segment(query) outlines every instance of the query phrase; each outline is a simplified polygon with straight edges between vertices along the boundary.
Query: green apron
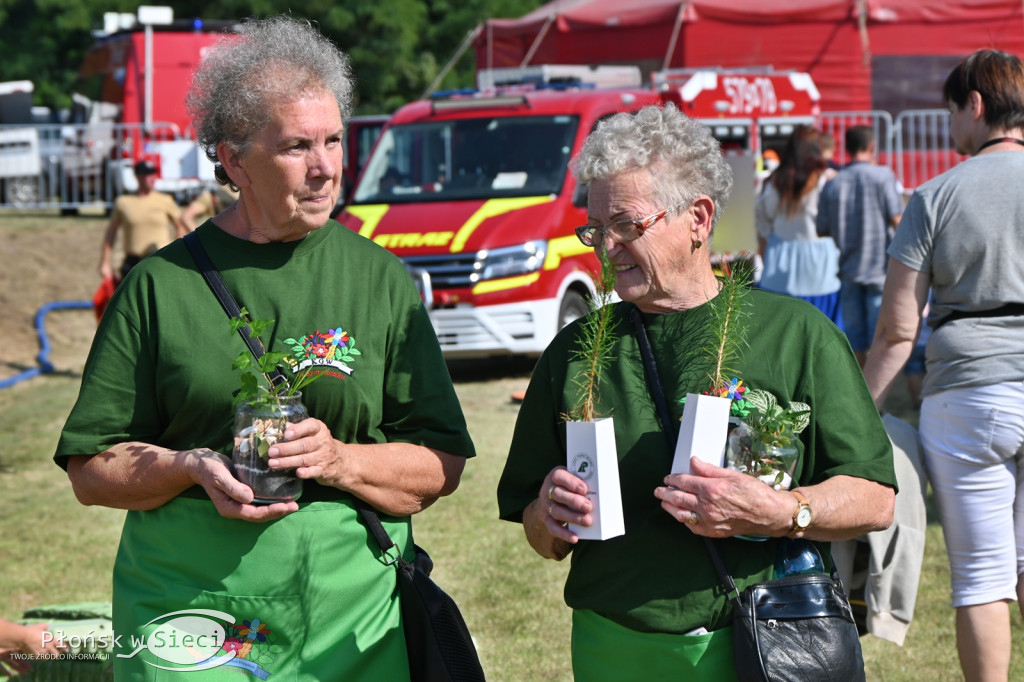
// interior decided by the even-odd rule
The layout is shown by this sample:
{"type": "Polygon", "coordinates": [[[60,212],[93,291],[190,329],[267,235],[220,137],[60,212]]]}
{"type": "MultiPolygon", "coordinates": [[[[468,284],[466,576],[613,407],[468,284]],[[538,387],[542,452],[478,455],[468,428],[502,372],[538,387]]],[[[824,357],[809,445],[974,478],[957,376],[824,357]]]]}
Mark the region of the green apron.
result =
{"type": "Polygon", "coordinates": [[[689,681],[710,680],[717,682],[736,681],[732,655],[732,627],[697,635],[639,632],[620,625],[592,611],[576,609],[573,613],[571,647],[574,678],[576,682],[630,682],[637,680],[689,681]]]}
{"type": "MultiPolygon", "coordinates": [[[[184,682],[267,680],[274,682],[299,680],[408,681],[409,673],[396,584],[396,569],[380,561],[380,551],[348,500],[301,502],[299,511],[267,524],[221,518],[210,500],[179,497],[157,509],[127,514],[114,571],[113,624],[117,642],[114,671],[117,681],[178,679],[184,682]]],[[[400,547],[411,548],[409,518],[382,517],[388,532],[400,547]]]]}

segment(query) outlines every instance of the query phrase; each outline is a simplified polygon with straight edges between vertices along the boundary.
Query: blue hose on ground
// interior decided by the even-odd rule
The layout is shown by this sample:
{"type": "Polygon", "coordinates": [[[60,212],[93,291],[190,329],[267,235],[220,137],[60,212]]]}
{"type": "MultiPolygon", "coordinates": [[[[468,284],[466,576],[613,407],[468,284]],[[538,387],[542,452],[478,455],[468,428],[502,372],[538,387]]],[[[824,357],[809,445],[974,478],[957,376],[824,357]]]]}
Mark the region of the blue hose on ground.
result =
{"type": "Polygon", "coordinates": [[[35,328],[37,332],[41,349],[37,357],[38,367],[31,368],[9,378],[0,381],[0,389],[8,388],[20,382],[42,374],[54,372],[54,367],[49,359],[51,347],[45,331],[44,318],[50,312],[55,310],[76,309],[93,309],[93,301],[58,301],[45,304],[40,308],[35,317],[35,328]]]}

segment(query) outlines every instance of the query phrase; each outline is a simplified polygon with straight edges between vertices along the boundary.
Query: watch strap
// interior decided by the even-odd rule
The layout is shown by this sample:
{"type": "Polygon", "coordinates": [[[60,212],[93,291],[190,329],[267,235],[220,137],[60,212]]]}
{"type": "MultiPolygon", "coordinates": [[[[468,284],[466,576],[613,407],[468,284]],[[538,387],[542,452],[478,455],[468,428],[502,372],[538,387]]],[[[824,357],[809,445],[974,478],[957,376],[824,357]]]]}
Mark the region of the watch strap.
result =
{"type": "Polygon", "coordinates": [[[797,490],[790,490],[791,494],[797,499],[798,505],[792,517],[792,526],[787,536],[792,536],[807,529],[808,526],[801,526],[798,521],[801,511],[805,508],[810,509],[810,504],[804,495],[797,490]]]}

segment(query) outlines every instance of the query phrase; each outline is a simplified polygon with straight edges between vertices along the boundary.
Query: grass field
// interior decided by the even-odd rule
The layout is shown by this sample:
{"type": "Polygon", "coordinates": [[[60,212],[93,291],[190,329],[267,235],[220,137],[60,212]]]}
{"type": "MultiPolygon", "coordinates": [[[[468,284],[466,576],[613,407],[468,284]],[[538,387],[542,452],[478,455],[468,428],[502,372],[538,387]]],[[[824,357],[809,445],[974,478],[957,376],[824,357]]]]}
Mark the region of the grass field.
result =
{"type": "MultiPolygon", "coordinates": [[[[518,409],[509,399],[510,393],[526,386],[529,370],[520,362],[485,371],[478,367],[452,367],[456,384],[479,455],[467,466],[460,489],[416,518],[416,539],[435,557],[435,579],[457,599],[476,638],[489,680],[523,682],[571,679],[569,660],[569,613],[560,596],[568,564],[542,560],[529,549],[519,526],[498,521],[495,492],[518,409]]],[[[25,609],[37,605],[110,599],[110,574],[124,512],[78,505],[64,474],[51,460],[61,426],[76,397],[85,348],[77,341],[68,349],[55,329],[87,328],[92,322],[87,312],[67,312],[49,325],[59,372],[24,381],[0,392],[0,616],[16,620],[25,609]]],[[[932,682],[961,679],[954,644],[953,613],[948,604],[948,571],[941,530],[933,520],[928,527],[926,552],[915,617],[903,648],[870,636],[862,639],[869,680],[918,680],[932,682]]],[[[1010,679],[1024,679],[1024,625],[1014,606],[1015,659],[1010,679]]],[[[893,411],[913,422],[904,395],[895,395],[893,411]]],[[[101,220],[87,226],[98,243],[101,220]]],[[[7,241],[6,221],[0,216],[0,240],[7,241]]],[[[57,228],[76,232],[66,222],[57,228]]],[[[57,250],[49,258],[62,258],[57,250]]]]}

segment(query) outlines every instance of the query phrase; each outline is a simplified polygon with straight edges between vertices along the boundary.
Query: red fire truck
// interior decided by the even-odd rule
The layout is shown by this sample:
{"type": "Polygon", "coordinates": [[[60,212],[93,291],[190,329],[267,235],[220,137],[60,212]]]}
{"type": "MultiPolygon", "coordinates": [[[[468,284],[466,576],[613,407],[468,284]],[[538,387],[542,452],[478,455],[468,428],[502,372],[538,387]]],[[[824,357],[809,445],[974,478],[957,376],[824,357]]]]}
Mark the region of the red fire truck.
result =
{"type": "Polygon", "coordinates": [[[399,255],[418,282],[446,358],[515,354],[538,355],[562,326],[587,311],[585,299],[593,290],[594,254],[577,240],[572,228],[587,221],[586,194],[566,168],[600,118],[634,109],[673,101],[685,113],[708,124],[720,140],[737,179],[734,197],[716,229],[715,246],[721,256],[754,248],[753,213],[756,159],[763,145],[783,139],[797,122],[814,123],[819,97],[807,75],[767,70],[668,72],[656,75],[652,84],[644,87],[636,70],[631,88],[623,85],[623,69],[545,66],[482,72],[478,80],[488,87],[484,91],[446,93],[412,103],[395,112],[384,130],[339,221],[399,255]],[[601,80],[613,82],[614,87],[601,87],[601,80]]]}
{"type": "Polygon", "coordinates": [[[197,189],[201,181],[213,181],[212,166],[195,145],[184,101],[193,73],[204,55],[234,24],[230,22],[208,22],[176,21],[169,25],[152,27],[147,31],[138,26],[101,37],[88,51],[80,68],[73,99],[70,124],[65,131],[64,172],[72,202],[94,199],[110,201],[121,191],[134,189],[134,178],[129,170],[134,161],[144,157],[156,163],[161,171],[158,189],[184,195],[197,189]]]}

